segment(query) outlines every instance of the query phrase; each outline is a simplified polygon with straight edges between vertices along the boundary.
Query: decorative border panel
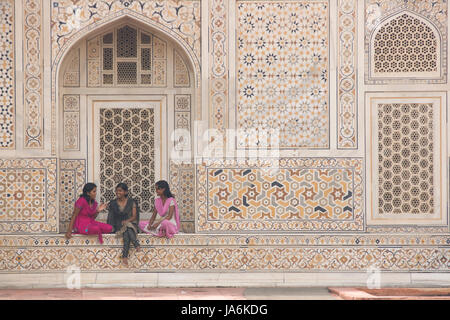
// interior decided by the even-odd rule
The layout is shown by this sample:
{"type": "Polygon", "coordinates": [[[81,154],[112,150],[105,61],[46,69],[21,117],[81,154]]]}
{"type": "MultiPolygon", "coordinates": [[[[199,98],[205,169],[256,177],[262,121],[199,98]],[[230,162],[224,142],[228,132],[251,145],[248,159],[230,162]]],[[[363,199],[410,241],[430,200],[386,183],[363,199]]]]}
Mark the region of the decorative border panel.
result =
{"type": "Polygon", "coordinates": [[[173,51],[174,57],[174,87],[190,87],[190,80],[189,71],[187,66],[184,60],[180,54],[175,50],[173,51]]]}
{"type": "Polygon", "coordinates": [[[67,66],[64,75],[63,79],[63,83],[64,87],[79,87],[80,85],[80,49],[78,48],[74,50],[70,58],[70,62],[67,66]]]}
{"type": "Polygon", "coordinates": [[[64,147],[64,151],[80,151],[80,95],[64,95],[63,100],[63,121],[64,131],[63,135],[64,147]]]}
{"type": "Polygon", "coordinates": [[[182,227],[182,231],[188,233],[194,233],[195,207],[195,166],[192,164],[184,164],[171,161],[170,166],[170,182],[171,190],[174,194],[176,198],[180,213],[180,219],[182,227]]]}
{"type": "Polygon", "coordinates": [[[23,38],[24,72],[24,148],[37,149],[43,148],[43,54],[42,25],[42,0],[23,0],[23,9],[24,19],[23,38]]]}
{"type": "MultiPolygon", "coordinates": [[[[163,239],[141,234],[137,236],[142,246],[142,251],[134,254],[130,260],[130,267],[153,272],[182,271],[191,271],[198,272],[210,270],[228,272],[226,271],[315,272],[363,272],[375,268],[381,271],[413,272],[417,271],[430,272],[450,272],[450,238],[446,236],[352,236],[222,236],[178,235],[171,239],[163,239]]],[[[62,234],[54,237],[38,236],[0,236],[0,273],[23,272],[67,272],[67,267],[76,265],[83,271],[100,271],[123,272],[121,261],[122,241],[113,235],[104,235],[104,245],[99,245],[98,240],[95,236],[75,236],[67,241],[62,234]]]]}
{"type": "Polygon", "coordinates": [[[228,28],[229,18],[228,14],[229,0],[209,0],[209,17],[210,21],[209,32],[209,47],[211,48],[209,69],[210,71],[210,116],[212,117],[210,121],[210,127],[213,127],[221,131],[225,130],[227,126],[228,92],[229,81],[228,76],[229,57],[228,40],[228,28]]]}
{"type": "Polygon", "coordinates": [[[358,145],[357,114],[358,116],[357,71],[358,34],[357,23],[357,0],[339,0],[338,7],[338,61],[337,72],[338,100],[337,98],[338,108],[337,139],[338,149],[357,149],[358,145]]]}
{"type": "Polygon", "coordinates": [[[175,102],[174,125],[174,130],[180,129],[183,132],[175,131],[174,147],[176,151],[184,151],[191,150],[192,146],[191,135],[191,95],[175,95],[175,102]],[[185,135],[189,133],[188,137],[185,135]]]}
{"type": "Polygon", "coordinates": [[[14,0],[7,0],[0,3],[0,12],[3,12],[0,16],[0,45],[2,53],[0,60],[2,67],[0,73],[0,79],[2,79],[2,84],[0,87],[1,100],[0,101],[0,149],[15,149],[15,62],[15,9],[14,0]]]}
{"type": "Polygon", "coordinates": [[[60,182],[59,180],[60,188],[59,211],[59,231],[64,232],[66,231],[73,212],[75,202],[82,193],[83,186],[86,182],[86,160],[60,160],[60,182]]]}
{"type": "MultiPolygon", "coordinates": [[[[50,233],[58,231],[57,202],[57,163],[56,159],[16,159],[14,160],[0,160],[0,173],[5,181],[2,186],[1,194],[4,202],[1,208],[7,207],[6,202],[14,204],[14,208],[18,217],[20,217],[20,221],[12,221],[8,218],[0,219],[0,234],[27,233],[50,233]],[[26,199],[29,195],[32,199],[26,199]]],[[[2,216],[6,213],[2,211],[2,216]]]]}
{"type": "Polygon", "coordinates": [[[197,176],[198,180],[197,195],[198,214],[196,227],[198,232],[244,232],[248,233],[259,232],[300,232],[304,231],[329,232],[352,231],[356,232],[364,230],[364,200],[363,196],[364,180],[362,159],[332,158],[283,158],[274,166],[274,160],[205,160],[202,164],[197,166],[197,176]]]}

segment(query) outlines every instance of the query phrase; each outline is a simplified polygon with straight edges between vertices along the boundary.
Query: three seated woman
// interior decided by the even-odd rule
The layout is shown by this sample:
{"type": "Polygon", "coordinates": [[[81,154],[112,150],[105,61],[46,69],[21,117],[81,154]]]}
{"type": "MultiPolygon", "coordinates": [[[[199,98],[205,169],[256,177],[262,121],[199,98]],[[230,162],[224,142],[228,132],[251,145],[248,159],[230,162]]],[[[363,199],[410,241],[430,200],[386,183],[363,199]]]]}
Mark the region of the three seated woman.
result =
{"type": "Polygon", "coordinates": [[[110,201],[109,204],[98,204],[95,199],[96,197],[96,185],[92,183],[87,183],[83,189],[83,193],[76,202],[69,226],[65,236],[69,240],[73,234],[97,235],[101,245],[103,242],[102,234],[115,233],[117,237],[123,236],[122,262],[128,266],[128,258],[131,242],[139,253],[140,249],[140,245],[136,235],[141,230],[146,233],[161,237],[171,238],[180,231],[180,221],[178,207],[175,199],[170,190],[168,183],[162,179],[155,184],[156,193],[158,197],[155,200],[153,212],[150,221],[139,221],[139,207],[135,200],[128,196],[128,186],[123,183],[119,183],[116,187],[116,198],[110,201]],[[96,221],[97,215],[108,207],[108,212],[107,223],[96,221]]]}

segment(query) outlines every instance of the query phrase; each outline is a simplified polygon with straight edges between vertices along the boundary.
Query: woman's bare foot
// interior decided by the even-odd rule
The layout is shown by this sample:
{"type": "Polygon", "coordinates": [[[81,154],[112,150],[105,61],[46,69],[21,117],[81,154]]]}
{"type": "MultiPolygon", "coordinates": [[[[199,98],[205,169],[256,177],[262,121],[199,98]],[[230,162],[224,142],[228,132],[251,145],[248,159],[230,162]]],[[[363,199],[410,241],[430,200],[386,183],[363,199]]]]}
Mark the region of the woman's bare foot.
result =
{"type": "Polygon", "coordinates": [[[128,258],[122,258],[122,261],[125,266],[128,266],[128,258]]]}
{"type": "Polygon", "coordinates": [[[141,251],[141,247],[139,246],[137,247],[136,248],[136,252],[140,252],[141,251]]]}

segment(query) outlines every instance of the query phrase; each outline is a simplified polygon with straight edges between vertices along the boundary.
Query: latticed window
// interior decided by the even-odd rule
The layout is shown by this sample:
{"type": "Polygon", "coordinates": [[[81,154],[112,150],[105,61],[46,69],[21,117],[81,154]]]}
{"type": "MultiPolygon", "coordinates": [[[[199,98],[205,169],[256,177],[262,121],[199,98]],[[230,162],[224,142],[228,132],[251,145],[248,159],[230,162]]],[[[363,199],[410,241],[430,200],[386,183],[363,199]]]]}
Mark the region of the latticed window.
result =
{"type": "Polygon", "coordinates": [[[439,40],[436,36],[431,27],[419,19],[407,14],[402,14],[384,25],[380,28],[374,38],[373,45],[373,70],[374,74],[379,74],[426,73],[433,73],[438,72],[439,62],[439,40]]]}
{"type": "Polygon", "coordinates": [[[167,81],[167,43],[154,35],[129,25],[124,25],[88,41],[88,86],[165,86],[167,81]]]}

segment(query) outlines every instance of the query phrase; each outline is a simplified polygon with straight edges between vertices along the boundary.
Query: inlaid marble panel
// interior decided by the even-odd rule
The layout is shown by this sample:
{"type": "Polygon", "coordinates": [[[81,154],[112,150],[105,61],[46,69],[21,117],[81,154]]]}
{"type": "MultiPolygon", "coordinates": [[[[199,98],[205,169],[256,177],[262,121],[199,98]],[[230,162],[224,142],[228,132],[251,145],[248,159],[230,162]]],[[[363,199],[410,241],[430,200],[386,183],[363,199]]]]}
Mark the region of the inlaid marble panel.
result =
{"type": "Polygon", "coordinates": [[[175,130],[174,137],[174,147],[176,151],[184,151],[191,150],[192,146],[191,131],[191,95],[175,95],[175,103],[174,126],[175,130]]]}
{"type": "Polygon", "coordinates": [[[210,91],[209,95],[210,101],[210,126],[222,131],[227,127],[228,112],[229,60],[229,54],[228,42],[229,38],[228,34],[229,12],[229,0],[209,0],[209,37],[208,39],[211,50],[209,59],[210,59],[209,67],[210,73],[210,91]]]}
{"type": "Polygon", "coordinates": [[[64,142],[64,151],[80,151],[80,95],[64,95],[63,100],[63,118],[64,132],[63,136],[64,142]]]}
{"type": "Polygon", "coordinates": [[[43,148],[43,122],[44,117],[43,112],[43,92],[44,82],[43,59],[42,12],[43,8],[42,4],[42,0],[22,0],[23,13],[24,17],[23,34],[24,72],[24,147],[33,149],[35,148],[39,149],[43,148]]]}
{"type": "Polygon", "coordinates": [[[190,85],[190,78],[188,68],[181,55],[175,50],[174,51],[174,86],[177,87],[189,87],[190,85]]]}
{"type": "Polygon", "coordinates": [[[172,193],[175,195],[179,209],[182,228],[181,229],[183,232],[190,233],[194,232],[195,208],[195,166],[189,162],[189,164],[177,163],[172,161],[170,165],[170,185],[172,193]]]}
{"type": "MultiPolygon", "coordinates": [[[[404,236],[393,240],[392,244],[387,244],[383,238],[352,237],[348,239],[344,236],[265,237],[212,236],[208,237],[195,235],[178,235],[170,240],[138,235],[143,250],[130,256],[130,266],[139,270],[158,271],[188,271],[199,272],[208,270],[221,271],[259,271],[282,272],[288,271],[307,272],[366,272],[375,268],[381,271],[416,272],[449,272],[450,251],[447,244],[449,237],[427,238],[404,236]]],[[[100,271],[123,272],[121,257],[122,246],[121,241],[112,235],[104,237],[105,241],[104,245],[99,245],[96,237],[77,236],[69,240],[65,240],[62,235],[55,237],[16,237],[0,238],[0,272],[65,272],[69,266],[77,266],[83,271],[100,271]]]]}
{"type": "Polygon", "coordinates": [[[70,58],[69,56],[70,61],[68,64],[64,73],[63,81],[63,85],[66,87],[79,87],[80,85],[80,49],[78,48],[72,51],[70,58]]]}
{"type": "Polygon", "coordinates": [[[358,9],[357,0],[340,0],[338,3],[338,48],[339,48],[337,81],[338,89],[338,112],[337,121],[338,119],[337,141],[339,149],[355,149],[358,147],[357,114],[358,97],[357,74],[357,54],[358,50],[357,15],[358,9]]]}
{"type": "Polygon", "coordinates": [[[86,182],[86,160],[60,160],[60,178],[59,183],[60,187],[59,210],[59,232],[65,232],[69,224],[74,209],[74,205],[79,196],[82,192],[83,187],[86,182]]]}
{"type": "Polygon", "coordinates": [[[198,182],[197,200],[199,204],[197,222],[198,232],[256,232],[273,232],[288,231],[292,232],[311,231],[361,231],[364,227],[363,175],[362,159],[330,159],[326,158],[312,159],[281,159],[278,167],[273,167],[273,161],[255,160],[229,160],[223,161],[211,160],[197,167],[198,182]]]}
{"type": "Polygon", "coordinates": [[[16,159],[14,160],[0,160],[0,234],[29,233],[40,233],[57,232],[57,226],[56,195],[57,191],[57,165],[55,159],[16,159]]]}
{"type": "Polygon", "coordinates": [[[7,0],[0,2],[0,48],[2,48],[0,58],[0,63],[2,67],[0,71],[0,93],[1,97],[0,110],[0,149],[13,149],[15,146],[15,118],[16,114],[15,105],[15,40],[14,31],[15,33],[15,9],[14,0],[7,0]]]}
{"type": "Polygon", "coordinates": [[[286,2],[272,1],[237,1],[237,23],[237,99],[236,114],[237,128],[244,130],[238,139],[238,147],[259,148],[272,147],[271,143],[266,143],[251,132],[254,131],[259,134],[276,135],[279,130],[279,147],[283,149],[310,148],[329,148],[329,82],[328,78],[329,60],[329,1],[290,1],[286,2]]]}

